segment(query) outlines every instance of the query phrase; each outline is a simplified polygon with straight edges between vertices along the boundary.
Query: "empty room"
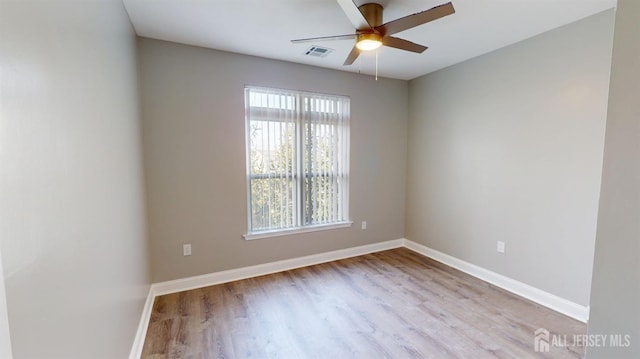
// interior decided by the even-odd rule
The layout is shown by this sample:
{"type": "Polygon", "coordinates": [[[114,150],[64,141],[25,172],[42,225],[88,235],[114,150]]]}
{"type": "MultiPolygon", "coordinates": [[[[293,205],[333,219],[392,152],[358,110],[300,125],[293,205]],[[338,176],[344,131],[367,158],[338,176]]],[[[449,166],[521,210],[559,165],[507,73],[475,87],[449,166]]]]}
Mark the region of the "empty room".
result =
{"type": "Polygon", "coordinates": [[[451,0],[274,0],[0,0],[0,358],[640,358],[640,3],[633,0],[451,0]]]}

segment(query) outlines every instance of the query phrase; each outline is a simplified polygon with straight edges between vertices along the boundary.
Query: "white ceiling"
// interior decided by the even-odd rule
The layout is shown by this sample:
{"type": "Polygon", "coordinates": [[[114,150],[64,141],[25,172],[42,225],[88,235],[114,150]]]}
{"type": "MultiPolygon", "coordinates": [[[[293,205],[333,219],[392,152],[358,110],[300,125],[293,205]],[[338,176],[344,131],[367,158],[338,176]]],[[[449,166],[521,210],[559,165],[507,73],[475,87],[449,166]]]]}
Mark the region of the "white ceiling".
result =
{"type": "MultiPolygon", "coordinates": [[[[137,34],[141,36],[233,52],[335,69],[370,74],[375,74],[375,55],[371,53],[361,55],[351,67],[342,65],[353,45],[353,39],[305,44],[291,44],[291,39],[354,33],[353,27],[335,0],[123,0],[137,34]],[[320,58],[303,55],[311,45],[318,45],[336,50],[325,58],[320,58]]],[[[616,0],[452,0],[457,13],[394,35],[430,47],[423,54],[417,54],[384,47],[378,52],[379,76],[408,80],[494,50],[616,6],[616,0]]],[[[386,22],[442,4],[448,0],[354,0],[357,5],[374,1],[384,6],[384,22],[386,22]]]]}

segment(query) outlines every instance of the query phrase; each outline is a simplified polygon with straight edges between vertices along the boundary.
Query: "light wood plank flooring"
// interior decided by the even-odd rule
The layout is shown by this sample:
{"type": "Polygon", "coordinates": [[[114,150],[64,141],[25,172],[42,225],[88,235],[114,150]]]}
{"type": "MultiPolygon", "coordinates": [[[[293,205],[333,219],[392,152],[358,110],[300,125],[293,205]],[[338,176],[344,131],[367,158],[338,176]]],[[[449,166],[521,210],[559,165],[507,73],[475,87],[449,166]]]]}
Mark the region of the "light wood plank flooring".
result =
{"type": "Polygon", "coordinates": [[[487,283],[406,249],[402,248],[209,287],[156,297],[143,351],[143,358],[465,358],[578,358],[583,356],[583,347],[551,348],[551,352],[543,354],[534,352],[534,331],[542,326],[556,334],[565,334],[569,337],[587,332],[584,324],[497,288],[487,283]]]}

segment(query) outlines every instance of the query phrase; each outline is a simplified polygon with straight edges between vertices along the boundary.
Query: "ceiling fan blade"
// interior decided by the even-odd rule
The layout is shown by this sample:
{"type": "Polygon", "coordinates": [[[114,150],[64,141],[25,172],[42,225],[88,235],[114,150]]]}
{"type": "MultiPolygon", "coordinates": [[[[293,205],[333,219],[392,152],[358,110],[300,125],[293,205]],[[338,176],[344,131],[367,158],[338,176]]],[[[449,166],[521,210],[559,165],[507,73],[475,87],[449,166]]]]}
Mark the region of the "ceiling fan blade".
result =
{"type": "Polygon", "coordinates": [[[347,57],[343,65],[351,65],[356,60],[360,53],[360,50],[354,45],[353,49],[351,51],[347,57]]]}
{"type": "Polygon", "coordinates": [[[391,35],[406,30],[455,13],[455,10],[451,2],[437,6],[425,11],[414,14],[395,20],[389,22],[385,24],[375,27],[375,29],[385,35],[391,35]]]}
{"type": "Polygon", "coordinates": [[[388,36],[382,39],[383,46],[386,46],[408,51],[417,53],[421,53],[425,51],[428,47],[418,44],[414,43],[410,41],[394,37],[388,36]]]}
{"type": "Polygon", "coordinates": [[[331,36],[319,37],[311,38],[299,39],[291,40],[292,43],[302,43],[309,42],[322,41],[341,40],[354,39],[358,36],[355,34],[348,34],[346,35],[341,35],[331,36]]]}
{"type": "Polygon", "coordinates": [[[357,30],[369,30],[372,28],[364,16],[352,0],[336,0],[350,21],[357,30]]]}

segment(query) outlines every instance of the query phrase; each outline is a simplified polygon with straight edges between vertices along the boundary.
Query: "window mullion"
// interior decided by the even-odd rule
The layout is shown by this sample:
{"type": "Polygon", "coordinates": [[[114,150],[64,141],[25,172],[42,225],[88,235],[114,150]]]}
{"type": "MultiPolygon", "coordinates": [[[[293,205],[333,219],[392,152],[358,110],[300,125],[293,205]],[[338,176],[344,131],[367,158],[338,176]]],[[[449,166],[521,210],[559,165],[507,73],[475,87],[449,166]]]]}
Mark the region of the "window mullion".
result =
{"type": "Polygon", "coordinates": [[[304,151],[303,143],[304,143],[303,135],[304,129],[302,96],[298,93],[295,97],[296,101],[295,105],[296,109],[295,128],[296,126],[296,146],[295,150],[296,160],[296,189],[297,197],[294,203],[296,210],[296,226],[300,228],[303,224],[304,212],[304,205],[305,201],[303,192],[305,176],[303,171],[304,151]]]}
{"type": "MultiPolygon", "coordinates": [[[[305,203],[307,210],[305,221],[305,224],[312,224],[315,211],[315,202],[314,204],[315,197],[313,192],[317,183],[317,179],[314,174],[314,162],[311,158],[315,156],[313,137],[312,134],[315,129],[315,125],[314,121],[305,121],[306,130],[306,144],[305,148],[307,152],[307,163],[305,177],[307,179],[306,186],[306,198],[305,203]]],[[[306,109],[310,111],[305,114],[309,117],[313,116],[312,110],[314,110],[314,104],[312,99],[308,99],[308,108],[306,109]]]]}

